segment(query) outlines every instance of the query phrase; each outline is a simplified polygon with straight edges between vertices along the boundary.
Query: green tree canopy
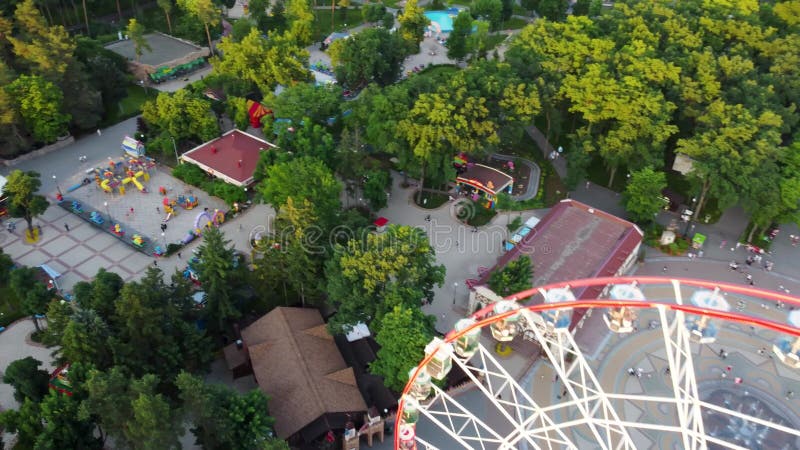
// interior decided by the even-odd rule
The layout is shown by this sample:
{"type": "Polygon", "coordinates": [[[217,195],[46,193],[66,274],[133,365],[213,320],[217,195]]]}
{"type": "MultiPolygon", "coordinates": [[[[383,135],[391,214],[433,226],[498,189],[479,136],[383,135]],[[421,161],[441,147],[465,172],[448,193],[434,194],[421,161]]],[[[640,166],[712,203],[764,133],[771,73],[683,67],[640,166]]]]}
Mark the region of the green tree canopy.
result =
{"type": "Polygon", "coordinates": [[[46,287],[37,277],[38,268],[21,267],[11,272],[9,285],[16,295],[22,302],[22,309],[24,313],[30,315],[37,330],[40,331],[38,319],[34,316],[46,313],[48,303],[54,298],[54,292],[46,287]]]}
{"type": "Polygon", "coordinates": [[[649,167],[631,173],[630,179],[623,195],[623,199],[626,211],[633,221],[644,223],[648,223],[653,221],[656,215],[665,205],[662,194],[662,191],[667,187],[666,176],[664,172],[657,172],[649,167]]]}
{"type": "Polygon", "coordinates": [[[473,24],[473,20],[470,12],[462,9],[453,21],[453,28],[448,37],[446,44],[448,51],[448,58],[462,60],[466,57],[468,52],[467,39],[471,35],[473,24]]]}
{"type": "Polygon", "coordinates": [[[506,296],[523,291],[532,287],[532,278],[533,272],[530,257],[525,254],[511,261],[503,268],[492,273],[488,282],[488,286],[496,293],[502,296],[506,296]]]}
{"type": "Polygon", "coordinates": [[[277,209],[282,208],[290,197],[299,202],[307,200],[312,204],[316,215],[323,224],[331,224],[336,213],[340,208],[340,194],[343,186],[334,176],[332,171],[321,160],[311,157],[300,157],[289,161],[277,163],[268,169],[265,181],[257,188],[264,201],[277,209]]]}
{"type": "Polygon", "coordinates": [[[50,375],[47,371],[39,368],[43,363],[32,357],[28,357],[11,362],[6,369],[3,375],[3,382],[10,385],[14,388],[14,399],[21,403],[28,399],[36,403],[40,402],[48,392],[50,375]]]}
{"type": "Polygon", "coordinates": [[[134,43],[134,52],[136,56],[136,61],[139,61],[145,50],[152,53],[152,49],[146,39],[145,34],[146,30],[144,25],[138,22],[135,18],[130,18],[126,29],[126,33],[134,43]]]}
{"type": "Polygon", "coordinates": [[[380,347],[378,351],[376,360],[369,365],[370,373],[384,377],[384,385],[397,392],[401,392],[408,381],[408,374],[425,356],[424,349],[433,337],[432,316],[427,316],[417,307],[406,307],[398,304],[385,314],[375,338],[380,347]]]}
{"type": "Polygon", "coordinates": [[[424,231],[408,226],[390,225],[385,232],[352,239],[345,245],[336,245],[333,256],[325,268],[328,295],[338,312],[328,323],[329,329],[334,333],[345,331],[359,322],[376,326],[373,330],[380,330],[380,322],[384,315],[398,305],[418,309],[423,301],[433,301],[433,286],[443,284],[445,267],[436,264],[435,254],[424,231]]]}
{"type": "Polygon", "coordinates": [[[492,31],[498,30],[500,26],[502,18],[502,12],[503,6],[501,0],[473,0],[470,11],[474,18],[483,20],[489,23],[492,31]]]}
{"type": "Polygon", "coordinates": [[[211,58],[211,63],[216,74],[247,81],[257,85],[263,94],[271,93],[278,84],[289,86],[299,82],[310,80],[310,73],[307,68],[308,60],[308,52],[296,42],[292,36],[287,33],[279,34],[274,32],[269,35],[269,39],[264,38],[258,29],[254,28],[240,42],[236,42],[230,37],[224,37],[218,46],[223,56],[211,58]]]}
{"type": "Polygon", "coordinates": [[[43,195],[36,194],[41,185],[40,176],[36,171],[23,172],[19,170],[15,170],[8,175],[7,182],[4,188],[4,193],[7,197],[6,203],[8,208],[8,212],[10,216],[24,219],[27,223],[29,232],[33,233],[33,219],[45,212],[49,204],[43,195]]]}
{"type": "Polygon", "coordinates": [[[257,388],[243,395],[222,384],[205,384],[201,378],[184,372],[178,375],[176,383],[180,391],[180,397],[183,402],[183,407],[195,427],[191,429],[197,438],[197,442],[206,449],[219,449],[242,450],[263,449],[266,441],[276,440],[273,429],[274,419],[268,415],[267,397],[257,388]]]}
{"type": "Polygon", "coordinates": [[[32,132],[34,139],[44,143],[51,143],[66,133],[71,116],[61,112],[63,101],[63,94],[54,84],[38,76],[22,75],[5,88],[14,100],[15,107],[27,128],[32,132]]]}
{"type": "Polygon", "coordinates": [[[215,26],[219,23],[221,15],[217,7],[212,0],[178,0],[178,5],[188,13],[193,16],[204,25],[210,51],[213,53],[214,49],[210,33],[209,27],[215,26]]]}
{"type": "Polygon", "coordinates": [[[210,101],[185,89],[181,89],[173,94],[161,92],[155,100],[150,100],[143,105],[142,116],[147,123],[158,130],[163,130],[176,139],[199,139],[205,142],[218,137],[220,133],[219,124],[211,109],[210,101]]]}
{"type": "Polygon", "coordinates": [[[356,34],[349,39],[339,40],[333,43],[330,50],[332,63],[335,67],[336,80],[347,89],[358,90],[373,82],[383,86],[394,83],[400,75],[405,56],[401,37],[383,28],[369,28],[356,34]]]}
{"type": "Polygon", "coordinates": [[[205,295],[204,315],[216,331],[226,331],[231,320],[241,316],[239,303],[235,297],[235,291],[242,280],[241,269],[234,261],[236,255],[230,241],[225,240],[221,231],[217,228],[212,227],[204,232],[202,245],[198,249],[198,259],[197,268],[205,295]]]}
{"type": "Polygon", "coordinates": [[[312,41],[314,16],[311,9],[310,3],[306,0],[287,0],[286,5],[286,15],[289,25],[288,35],[293,39],[296,45],[303,47],[310,45],[312,41]]]}
{"type": "Polygon", "coordinates": [[[416,54],[419,50],[419,45],[423,38],[425,28],[430,22],[424,14],[424,10],[419,6],[417,0],[408,0],[406,3],[402,13],[398,16],[398,21],[400,25],[399,31],[402,38],[406,43],[407,51],[408,54],[416,54]]]}

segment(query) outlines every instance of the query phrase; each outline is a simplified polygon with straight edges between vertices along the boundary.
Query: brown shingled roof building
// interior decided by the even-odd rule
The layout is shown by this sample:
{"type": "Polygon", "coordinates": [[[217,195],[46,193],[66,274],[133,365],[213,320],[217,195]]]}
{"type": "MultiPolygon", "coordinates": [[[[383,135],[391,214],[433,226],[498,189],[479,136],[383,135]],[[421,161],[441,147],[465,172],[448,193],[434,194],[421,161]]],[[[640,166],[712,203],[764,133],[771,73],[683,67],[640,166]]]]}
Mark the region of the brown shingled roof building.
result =
{"type": "Polygon", "coordinates": [[[357,385],[353,369],[346,364],[317,309],[278,307],[256,321],[242,331],[242,349],[235,344],[228,345],[224,351],[229,368],[239,375],[246,373],[249,366],[261,390],[270,397],[269,405],[270,413],[275,419],[275,433],[282,439],[311,441],[329,429],[342,428],[349,413],[353,418],[360,417],[367,407],[357,385]]]}
{"type": "MultiPolygon", "coordinates": [[[[533,270],[532,285],[536,286],[578,279],[613,276],[626,273],[635,263],[644,234],[635,224],[577,201],[566,199],[555,205],[541,221],[517,245],[502,256],[491,270],[485,272],[474,285],[486,285],[493,271],[500,270],[507,264],[523,255],[530,256],[533,270]]],[[[598,298],[604,287],[577,288],[573,292],[577,299],[598,298]]],[[[585,311],[575,311],[570,328],[574,328],[583,317],[585,311]]]]}

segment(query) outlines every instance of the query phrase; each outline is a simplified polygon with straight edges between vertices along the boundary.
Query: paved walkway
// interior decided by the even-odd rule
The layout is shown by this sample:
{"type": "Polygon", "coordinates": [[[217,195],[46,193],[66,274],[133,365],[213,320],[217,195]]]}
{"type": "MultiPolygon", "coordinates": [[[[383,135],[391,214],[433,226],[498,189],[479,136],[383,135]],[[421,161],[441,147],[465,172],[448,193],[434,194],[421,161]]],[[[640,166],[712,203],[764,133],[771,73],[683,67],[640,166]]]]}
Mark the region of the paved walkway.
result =
{"type": "Polygon", "coordinates": [[[506,161],[514,161],[519,162],[525,165],[530,169],[530,173],[525,191],[521,193],[512,195],[512,198],[517,201],[524,201],[535,197],[538,192],[539,182],[541,171],[537,164],[527,159],[494,153],[490,158],[506,161]]]}
{"type": "MultiPolygon", "coordinates": [[[[545,158],[549,158],[550,156],[555,150],[540,130],[532,125],[526,128],[526,131],[532,139],[536,142],[545,158]]],[[[567,170],[566,159],[563,157],[558,157],[554,160],[551,160],[553,166],[561,179],[566,178],[567,170]]]]}

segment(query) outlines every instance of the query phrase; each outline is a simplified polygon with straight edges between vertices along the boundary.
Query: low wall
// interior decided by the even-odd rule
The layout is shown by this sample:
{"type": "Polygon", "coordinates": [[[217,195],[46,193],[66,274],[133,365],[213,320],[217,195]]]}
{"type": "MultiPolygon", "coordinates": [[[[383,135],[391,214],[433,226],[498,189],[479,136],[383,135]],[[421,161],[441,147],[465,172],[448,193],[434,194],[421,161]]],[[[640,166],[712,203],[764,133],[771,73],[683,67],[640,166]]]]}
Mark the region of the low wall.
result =
{"type": "Polygon", "coordinates": [[[24,161],[27,161],[54,152],[75,142],[74,137],[70,135],[68,137],[49,145],[25,154],[21,155],[16,158],[9,160],[0,160],[0,163],[8,167],[12,167],[24,161]]]}

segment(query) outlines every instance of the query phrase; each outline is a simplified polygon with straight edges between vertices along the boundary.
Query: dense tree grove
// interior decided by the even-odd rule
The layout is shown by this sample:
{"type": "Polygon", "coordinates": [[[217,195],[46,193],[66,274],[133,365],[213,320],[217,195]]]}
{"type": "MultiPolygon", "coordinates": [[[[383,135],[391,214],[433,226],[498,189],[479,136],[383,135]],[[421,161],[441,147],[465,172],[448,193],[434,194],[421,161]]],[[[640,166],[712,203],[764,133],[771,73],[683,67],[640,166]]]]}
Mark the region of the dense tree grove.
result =
{"type": "MultiPolygon", "coordinates": [[[[762,201],[771,186],[791,186],[794,177],[779,169],[787,162],[781,149],[793,141],[799,127],[794,109],[797,102],[797,71],[785,70],[787,59],[798,52],[797,9],[792,1],[776,3],[697,1],[632,1],[621,2],[597,15],[567,17],[566,22],[539,21],[523,30],[506,55],[507,60],[522,77],[539,80],[548,136],[569,135],[575,153],[583,153],[602,160],[608,169],[610,185],[620,167],[635,171],[649,166],[659,171],[668,167],[677,152],[691,157],[694,165],[688,176],[699,199],[696,211],[700,218],[709,199],[714,198],[721,209],[736,203],[745,204],[761,230],[774,220],[787,219],[783,208],[772,208],[775,203],[762,201]]],[[[786,209],[797,211],[796,200],[786,209]]],[[[587,163],[590,159],[576,158],[587,163]]]]}

